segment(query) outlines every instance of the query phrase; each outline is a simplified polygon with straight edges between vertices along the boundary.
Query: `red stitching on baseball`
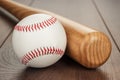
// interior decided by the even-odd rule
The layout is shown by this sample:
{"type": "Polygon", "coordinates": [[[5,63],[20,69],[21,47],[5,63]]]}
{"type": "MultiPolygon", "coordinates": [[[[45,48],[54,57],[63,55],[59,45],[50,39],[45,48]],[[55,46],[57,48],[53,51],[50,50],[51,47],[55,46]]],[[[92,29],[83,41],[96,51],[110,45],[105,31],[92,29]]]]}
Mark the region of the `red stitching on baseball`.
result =
{"type": "Polygon", "coordinates": [[[28,32],[35,31],[48,27],[56,22],[58,20],[54,17],[51,17],[51,18],[40,23],[36,23],[31,25],[22,26],[20,25],[16,25],[14,29],[18,31],[28,32]]]}
{"type": "Polygon", "coordinates": [[[62,49],[53,47],[45,47],[41,48],[38,48],[31,51],[25,54],[22,59],[22,63],[26,65],[29,61],[35,58],[43,55],[54,54],[58,55],[62,55],[64,52],[62,49]]]}

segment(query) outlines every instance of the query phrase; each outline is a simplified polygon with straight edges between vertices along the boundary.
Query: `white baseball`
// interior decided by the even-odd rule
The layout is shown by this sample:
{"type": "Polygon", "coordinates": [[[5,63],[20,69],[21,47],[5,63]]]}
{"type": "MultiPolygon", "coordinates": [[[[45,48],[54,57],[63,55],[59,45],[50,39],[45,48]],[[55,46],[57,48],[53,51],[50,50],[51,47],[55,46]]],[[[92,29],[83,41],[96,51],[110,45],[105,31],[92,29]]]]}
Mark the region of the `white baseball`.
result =
{"type": "Polygon", "coordinates": [[[66,35],[63,27],[60,23],[56,18],[49,15],[43,14],[33,14],[35,15],[31,15],[27,17],[26,17],[19,22],[15,27],[13,33],[12,40],[13,48],[15,52],[20,60],[21,63],[27,65],[27,66],[36,67],[40,68],[49,66],[57,62],[63,55],[65,51],[67,39],[66,41],[66,35]]]}

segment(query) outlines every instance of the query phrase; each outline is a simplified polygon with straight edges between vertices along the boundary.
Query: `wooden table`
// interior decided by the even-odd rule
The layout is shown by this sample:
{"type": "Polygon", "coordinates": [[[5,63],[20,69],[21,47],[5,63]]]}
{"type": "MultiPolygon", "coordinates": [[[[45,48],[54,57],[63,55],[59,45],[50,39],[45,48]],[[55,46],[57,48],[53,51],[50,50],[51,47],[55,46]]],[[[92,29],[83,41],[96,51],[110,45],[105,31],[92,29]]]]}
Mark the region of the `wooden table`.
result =
{"type": "Polygon", "coordinates": [[[39,68],[29,68],[19,63],[18,59],[15,54],[12,47],[11,41],[13,28],[18,21],[18,20],[8,13],[1,8],[0,9],[0,80],[120,80],[120,0],[13,0],[18,2],[35,8],[39,8],[51,11],[61,15],[75,21],[80,23],[86,25],[103,32],[107,34],[111,40],[112,44],[112,53],[108,61],[102,66],[96,69],[87,69],[83,67],[79,64],[68,57],[69,56],[64,55],[62,59],[61,59],[55,64],[49,67],[41,69],[39,68]]]}

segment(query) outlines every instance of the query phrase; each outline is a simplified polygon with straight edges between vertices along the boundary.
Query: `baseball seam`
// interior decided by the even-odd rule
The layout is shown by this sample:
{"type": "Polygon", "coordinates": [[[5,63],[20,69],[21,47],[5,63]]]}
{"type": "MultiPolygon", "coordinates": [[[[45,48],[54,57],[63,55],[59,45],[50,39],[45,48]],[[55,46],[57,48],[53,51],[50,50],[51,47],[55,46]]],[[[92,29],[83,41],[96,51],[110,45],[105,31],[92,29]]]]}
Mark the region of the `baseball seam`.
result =
{"type": "Polygon", "coordinates": [[[42,47],[38,48],[26,53],[22,58],[22,63],[26,65],[29,61],[40,56],[51,54],[62,55],[64,54],[64,51],[62,49],[53,47],[43,47],[41,48],[42,47]]]}
{"type": "Polygon", "coordinates": [[[14,29],[18,31],[27,32],[32,32],[43,29],[43,28],[50,27],[50,25],[52,25],[58,20],[54,17],[50,17],[50,18],[39,23],[35,23],[31,25],[27,25],[23,26],[19,25],[16,25],[14,29]]]}

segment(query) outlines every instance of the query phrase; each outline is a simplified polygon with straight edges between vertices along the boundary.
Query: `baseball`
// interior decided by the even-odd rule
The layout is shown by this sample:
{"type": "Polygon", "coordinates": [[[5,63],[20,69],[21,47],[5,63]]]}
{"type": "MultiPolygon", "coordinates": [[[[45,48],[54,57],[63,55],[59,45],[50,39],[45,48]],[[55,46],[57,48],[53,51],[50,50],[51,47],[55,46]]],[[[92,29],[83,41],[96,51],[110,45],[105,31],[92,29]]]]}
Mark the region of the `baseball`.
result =
{"type": "Polygon", "coordinates": [[[49,15],[43,14],[34,14],[29,16],[28,16],[23,19],[15,26],[12,37],[12,42],[13,48],[21,63],[27,66],[39,68],[47,67],[57,62],[64,54],[66,46],[67,41],[66,36],[66,35],[65,31],[63,27],[58,20],[54,17],[49,15]]]}

